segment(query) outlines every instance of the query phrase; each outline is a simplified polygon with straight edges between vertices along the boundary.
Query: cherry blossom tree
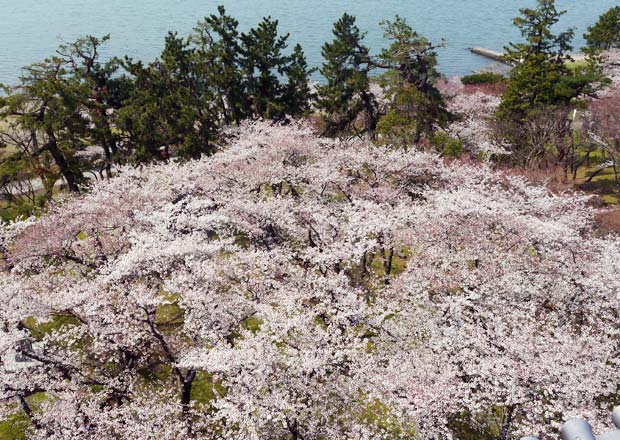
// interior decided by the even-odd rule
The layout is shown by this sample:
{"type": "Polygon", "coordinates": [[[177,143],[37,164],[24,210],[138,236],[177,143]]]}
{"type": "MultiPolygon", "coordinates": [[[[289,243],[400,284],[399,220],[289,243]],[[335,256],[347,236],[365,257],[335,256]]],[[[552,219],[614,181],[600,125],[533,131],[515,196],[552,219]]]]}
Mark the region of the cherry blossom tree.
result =
{"type": "Polygon", "coordinates": [[[119,169],[119,177],[96,183],[91,193],[62,200],[43,217],[3,226],[2,239],[5,266],[0,278],[0,354],[0,419],[20,412],[29,419],[28,439],[182,439],[305,439],[328,438],[383,439],[453,439],[455,420],[500,411],[498,439],[512,439],[525,432],[553,438],[553,426],[578,412],[600,425],[609,415],[601,402],[617,398],[619,379],[620,242],[617,237],[597,238],[593,230],[593,212],[583,195],[556,196],[519,178],[491,171],[486,165],[448,164],[429,153],[384,149],[359,140],[347,142],[320,138],[301,122],[282,126],[255,121],[227,131],[228,146],[209,158],[187,163],[119,169]],[[10,351],[32,361],[20,369],[6,360],[10,351]]]}
{"type": "Polygon", "coordinates": [[[469,153],[477,157],[488,158],[506,155],[510,155],[509,147],[502,139],[498,139],[494,129],[495,114],[501,102],[501,97],[495,93],[486,93],[486,90],[478,86],[464,85],[458,77],[454,77],[439,82],[438,87],[447,100],[449,110],[459,117],[450,124],[447,130],[450,135],[461,140],[469,153]]]}

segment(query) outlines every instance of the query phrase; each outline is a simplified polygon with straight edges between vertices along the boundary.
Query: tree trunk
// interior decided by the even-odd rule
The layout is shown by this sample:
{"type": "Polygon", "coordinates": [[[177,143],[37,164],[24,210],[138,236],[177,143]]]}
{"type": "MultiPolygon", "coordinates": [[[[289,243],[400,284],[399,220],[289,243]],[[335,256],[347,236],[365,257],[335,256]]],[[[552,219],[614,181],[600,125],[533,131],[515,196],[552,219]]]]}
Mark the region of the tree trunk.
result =
{"type": "Polygon", "coordinates": [[[502,420],[502,427],[500,435],[500,440],[509,440],[510,430],[513,421],[515,408],[516,408],[513,404],[507,408],[507,411],[502,420]]]}
{"type": "Polygon", "coordinates": [[[106,140],[102,140],[102,145],[104,152],[105,159],[104,168],[106,172],[106,176],[108,180],[112,177],[111,168],[111,153],[110,149],[106,140]]]}
{"type": "Polygon", "coordinates": [[[188,411],[186,410],[189,409],[189,405],[191,401],[191,394],[193,383],[196,377],[197,371],[193,368],[188,374],[183,381],[182,385],[182,389],[181,402],[183,406],[184,411],[188,411]]]}
{"type": "Polygon", "coordinates": [[[371,100],[371,96],[367,93],[363,91],[362,97],[363,105],[365,110],[367,114],[368,121],[367,125],[367,129],[370,136],[371,140],[375,140],[376,138],[377,117],[376,110],[373,105],[371,100]]]}
{"type": "Polygon", "coordinates": [[[33,412],[25,398],[22,394],[19,394],[18,397],[20,404],[20,406],[35,428],[40,429],[41,427],[37,420],[36,419],[33,412]]]}
{"type": "Polygon", "coordinates": [[[70,167],[64,155],[58,147],[54,134],[48,131],[49,143],[45,146],[52,156],[61,173],[66,180],[69,191],[74,193],[78,193],[80,192],[78,184],[80,178],[70,167]]]}
{"type": "Polygon", "coordinates": [[[292,440],[303,440],[303,437],[302,437],[299,432],[297,419],[292,422],[290,422],[287,418],[287,426],[292,436],[292,440]]]}
{"type": "Polygon", "coordinates": [[[192,387],[197,373],[195,369],[192,369],[182,380],[182,388],[181,399],[182,409],[190,438],[193,438],[193,423],[191,415],[189,412],[190,408],[192,387]]]}
{"type": "Polygon", "coordinates": [[[390,276],[392,271],[394,252],[394,247],[387,250],[384,248],[380,251],[382,251],[383,262],[385,275],[385,285],[390,285],[390,276]]]}

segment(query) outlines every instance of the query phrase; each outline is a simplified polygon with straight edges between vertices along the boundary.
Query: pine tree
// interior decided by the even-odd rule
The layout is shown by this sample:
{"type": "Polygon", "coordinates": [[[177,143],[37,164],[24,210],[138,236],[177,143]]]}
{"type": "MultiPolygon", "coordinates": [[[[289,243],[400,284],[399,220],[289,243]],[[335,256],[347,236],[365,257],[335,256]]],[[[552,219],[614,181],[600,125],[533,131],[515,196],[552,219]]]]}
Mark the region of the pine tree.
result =
{"type": "Polygon", "coordinates": [[[514,19],[514,23],[520,30],[525,41],[521,43],[511,43],[507,50],[506,60],[515,66],[511,71],[509,88],[504,95],[498,113],[501,120],[524,121],[530,112],[539,113],[542,109],[559,106],[569,106],[577,99],[584,96],[593,96],[607,81],[601,70],[599,58],[595,56],[589,57],[585,65],[570,69],[569,64],[572,60],[570,53],[572,49],[571,42],[574,36],[574,28],[555,35],[552,30],[566,11],[557,11],[554,0],[538,0],[537,9],[521,9],[521,16],[514,19]]]}
{"type": "Polygon", "coordinates": [[[413,30],[405,20],[397,16],[394,21],[386,21],[382,23],[386,38],[391,41],[389,48],[383,50],[376,65],[389,70],[383,75],[382,84],[390,101],[387,113],[379,120],[379,131],[393,141],[406,145],[418,143],[424,137],[431,139],[436,127],[445,127],[454,117],[447,109],[443,97],[435,85],[441,75],[437,70],[437,49],[444,44],[435,45],[413,30]]]}
{"type": "Polygon", "coordinates": [[[140,161],[156,159],[161,156],[161,148],[165,158],[170,158],[172,147],[180,159],[198,158],[201,154],[213,152],[213,142],[218,127],[212,104],[214,97],[207,78],[201,75],[199,70],[196,66],[200,59],[189,43],[173,33],[168,34],[165,47],[159,59],[147,66],[139,62],[135,63],[129,59],[125,61],[125,67],[134,80],[133,88],[129,98],[119,115],[119,125],[128,136],[127,140],[133,151],[134,160],[140,161]]]}
{"type": "Polygon", "coordinates": [[[85,140],[89,123],[82,110],[84,103],[88,98],[79,80],[72,75],[64,59],[57,55],[25,68],[18,87],[4,90],[7,96],[0,97],[0,119],[8,122],[7,126],[2,127],[1,138],[9,138],[18,145],[20,155],[34,157],[42,155],[49,156],[53,161],[57,170],[56,178],[63,177],[69,191],[76,193],[80,192],[87,166],[79,157],[79,153],[86,147],[85,140]]]}
{"type": "Polygon", "coordinates": [[[566,11],[557,11],[554,0],[538,0],[538,4],[536,9],[525,8],[520,10],[521,16],[514,19],[514,23],[520,30],[525,41],[521,43],[512,43],[505,48],[507,53],[505,57],[508,62],[514,65],[510,75],[510,86],[505,94],[498,114],[503,118],[521,119],[525,117],[529,111],[541,106],[570,102],[571,96],[558,96],[557,89],[562,80],[571,74],[566,63],[571,60],[569,52],[572,48],[571,44],[574,34],[574,30],[570,29],[555,35],[552,30],[553,26],[557,24],[566,11]]]}
{"type": "Polygon", "coordinates": [[[301,116],[308,112],[313,94],[310,89],[309,80],[310,75],[314,69],[309,69],[307,61],[301,45],[297,44],[294,48],[293,52],[290,58],[290,62],[286,69],[287,78],[287,82],[285,86],[284,99],[286,114],[293,116],[301,116]]]}
{"type": "Polygon", "coordinates": [[[596,24],[588,28],[588,32],[584,36],[588,46],[588,48],[598,50],[605,50],[613,48],[620,48],[620,6],[615,6],[600,16],[596,24]]]}
{"type": "Polygon", "coordinates": [[[113,163],[123,162],[123,159],[119,153],[119,136],[113,129],[113,113],[120,108],[125,93],[123,79],[115,75],[120,66],[119,59],[113,58],[105,63],[100,61],[100,47],[110,39],[109,35],[99,38],[89,35],[72,42],[61,45],[57,52],[68,67],[70,75],[80,84],[82,89],[80,93],[83,97],[84,110],[92,123],[88,127],[86,135],[91,144],[100,146],[105,154],[100,171],[101,175],[105,169],[108,179],[112,173],[111,168],[113,163]]]}
{"type": "Polygon", "coordinates": [[[278,78],[286,73],[290,58],[283,53],[287,47],[288,34],[282,36],[278,36],[278,21],[266,16],[258,26],[241,35],[241,58],[240,62],[245,82],[245,89],[253,116],[269,119],[278,119],[284,116],[286,112],[286,106],[283,100],[283,87],[278,78]]]}
{"type": "Polygon", "coordinates": [[[288,35],[278,36],[278,22],[267,18],[246,34],[239,34],[237,21],[226,14],[224,7],[220,5],[217,15],[209,16],[195,28],[190,40],[195,44],[197,54],[200,60],[196,67],[208,78],[216,96],[215,103],[224,117],[220,124],[239,123],[244,117],[259,117],[278,120],[286,115],[299,116],[308,111],[310,98],[309,79],[312,70],[308,68],[306,58],[300,45],[296,45],[291,55],[283,54],[287,47],[288,35]]]}
{"type": "Polygon", "coordinates": [[[238,21],[226,14],[224,6],[219,6],[217,15],[213,14],[206,18],[198,24],[190,38],[196,47],[196,52],[200,60],[197,67],[202,70],[202,74],[208,78],[218,98],[219,108],[226,124],[234,123],[238,124],[248,113],[242,74],[240,68],[240,51],[238,25],[238,21]]]}
{"type": "Polygon", "coordinates": [[[367,132],[374,138],[377,121],[377,104],[370,90],[370,84],[369,73],[371,68],[370,63],[369,49],[362,43],[365,36],[355,24],[357,18],[345,13],[334,25],[333,29],[334,41],[323,44],[322,53],[324,61],[320,71],[327,83],[318,88],[319,96],[316,106],[325,114],[326,134],[333,135],[359,130],[363,132],[367,132]],[[365,120],[360,124],[359,117],[365,115],[365,120]]]}

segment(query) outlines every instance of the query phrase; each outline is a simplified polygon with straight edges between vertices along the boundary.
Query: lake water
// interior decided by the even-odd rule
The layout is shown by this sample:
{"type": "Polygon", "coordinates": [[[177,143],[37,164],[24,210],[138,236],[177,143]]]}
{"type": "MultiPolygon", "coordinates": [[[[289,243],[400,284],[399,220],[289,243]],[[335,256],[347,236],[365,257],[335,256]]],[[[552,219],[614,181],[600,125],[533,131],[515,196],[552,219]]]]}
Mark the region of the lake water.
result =
{"type": "MultiPolygon", "coordinates": [[[[375,51],[384,44],[378,22],[398,14],[408,19],[414,28],[432,40],[447,39],[448,47],[440,51],[440,68],[448,76],[466,74],[489,63],[486,59],[470,54],[467,49],[476,45],[499,50],[509,41],[519,38],[518,30],[512,26],[512,18],[517,15],[519,8],[534,6],[534,0],[318,0],[27,0],[0,0],[0,82],[11,84],[19,77],[21,67],[44,58],[54,52],[60,38],[69,40],[87,34],[99,36],[110,33],[112,38],[103,55],[127,55],[149,61],[160,53],[167,30],[174,30],[186,35],[201,18],[215,11],[218,4],[222,4],[240,21],[243,31],[267,15],[280,19],[281,32],[290,32],[290,43],[302,43],[311,65],[316,66],[321,62],[320,47],[325,41],[331,40],[331,24],[345,12],[358,16],[358,27],[368,32],[367,43],[375,51]]],[[[568,10],[561,23],[562,28],[577,26],[576,47],[582,44],[581,34],[607,9],[619,4],[619,0],[558,0],[559,7],[568,10]]]]}

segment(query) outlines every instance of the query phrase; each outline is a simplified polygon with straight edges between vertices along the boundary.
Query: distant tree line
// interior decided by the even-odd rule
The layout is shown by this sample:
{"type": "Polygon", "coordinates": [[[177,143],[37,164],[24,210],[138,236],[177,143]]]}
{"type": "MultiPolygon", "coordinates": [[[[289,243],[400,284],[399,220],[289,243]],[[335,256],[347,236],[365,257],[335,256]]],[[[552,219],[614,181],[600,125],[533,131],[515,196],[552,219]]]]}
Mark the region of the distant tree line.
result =
{"type": "Polygon", "coordinates": [[[109,38],[86,37],[61,45],[55,56],[26,68],[18,86],[5,89],[6,95],[0,103],[3,118],[7,123],[0,136],[3,142],[17,148],[16,155],[30,158],[34,169],[56,167],[71,192],[78,192],[84,180],[83,174],[93,165],[79,158],[89,145],[101,147],[104,156],[97,172],[110,176],[113,164],[142,163],[159,159],[170,159],[173,154],[180,159],[196,158],[214,151],[220,127],[249,118],[280,120],[287,116],[300,116],[309,109],[310,93],[308,80],[310,72],[303,52],[299,44],[287,53],[288,35],[278,35],[278,22],[268,17],[246,33],[239,33],[238,22],[220,6],[218,13],[205,18],[186,39],[169,32],[160,58],[148,64],[125,57],[102,62],[99,49],[109,38]]]}
{"type": "MultiPolygon", "coordinates": [[[[345,14],[333,25],[333,40],[323,45],[322,83],[314,87],[309,83],[313,72],[299,43],[289,50],[288,35],[279,34],[278,21],[267,17],[246,33],[239,31],[239,24],[221,5],[216,13],[204,18],[187,38],[169,32],[161,55],[150,63],[117,57],[103,61],[99,51],[109,38],[89,36],[61,44],[55,55],[25,68],[18,86],[6,87],[0,99],[0,143],[6,147],[0,165],[0,190],[7,204],[24,205],[27,211],[50,198],[60,177],[69,191],[79,193],[86,185],[88,172],[100,178],[111,177],[115,165],[146,163],[159,160],[189,160],[213,153],[218,148],[222,128],[249,118],[279,122],[312,114],[319,119],[322,133],[329,136],[365,136],[379,142],[405,148],[422,145],[459,152],[458,140],[448,138],[442,130],[459,117],[448,110],[445,99],[438,89],[437,51],[445,42],[433,43],[418,33],[401,17],[381,23],[389,47],[372,55],[353,16],[345,14]]],[[[536,9],[524,9],[514,23],[521,31],[524,41],[508,46],[506,59],[513,65],[497,116],[498,131],[516,153],[514,158],[534,157],[540,145],[531,146],[522,129],[538,118],[559,112],[564,114],[583,97],[592,96],[606,83],[600,67],[601,50],[620,46],[618,28],[620,8],[611,8],[586,34],[588,61],[576,68],[568,68],[574,29],[555,35],[552,30],[563,13],[555,8],[554,0],[539,0],[536,9]]]]}
{"type": "Polygon", "coordinates": [[[111,176],[113,165],[132,163],[137,164],[174,157],[181,160],[198,158],[215,150],[221,128],[251,118],[280,121],[305,115],[312,109],[323,114],[325,133],[333,136],[366,134],[376,139],[377,127],[403,130],[415,125],[412,140],[417,141],[433,130],[435,122],[442,124],[450,119],[440,94],[433,84],[438,77],[435,46],[419,35],[400,17],[383,25],[391,46],[375,57],[363,43],[364,35],[355,25],[355,17],[345,14],[334,26],[334,40],[323,46],[324,65],[320,69],[326,83],[312,90],[309,79],[312,73],[300,44],[288,51],[288,35],[279,35],[278,22],[268,17],[246,33],[239,32],[239,23],[220,6],[217,13],[206,17],[186,39],[169,32],[161,55],[154,62],[146,63],[126,57],[102,61],[99,50],[110,38],[88,36],[60,46],[55,55],[25,68],[19,84],[14,87],[4,87],[5,94],[0,101],[1,117],[5,122],[0,134],[0,140],[10,147],[4,161],[12,166],[4,170],[7,178],[23,179],[24,169],[42,179],[45,194],[49,196],[58,177],[63,177],[69,191],[78,192],[85,182],[84,174],[91,171],[101,176],[111,176]],[[370,89],[373,72],[387,71],[381,82],[392,102],[382,111],[370,89]],[[87,159],[90,146],[101,148],[102,156],[96,165],[87,159]]]}

